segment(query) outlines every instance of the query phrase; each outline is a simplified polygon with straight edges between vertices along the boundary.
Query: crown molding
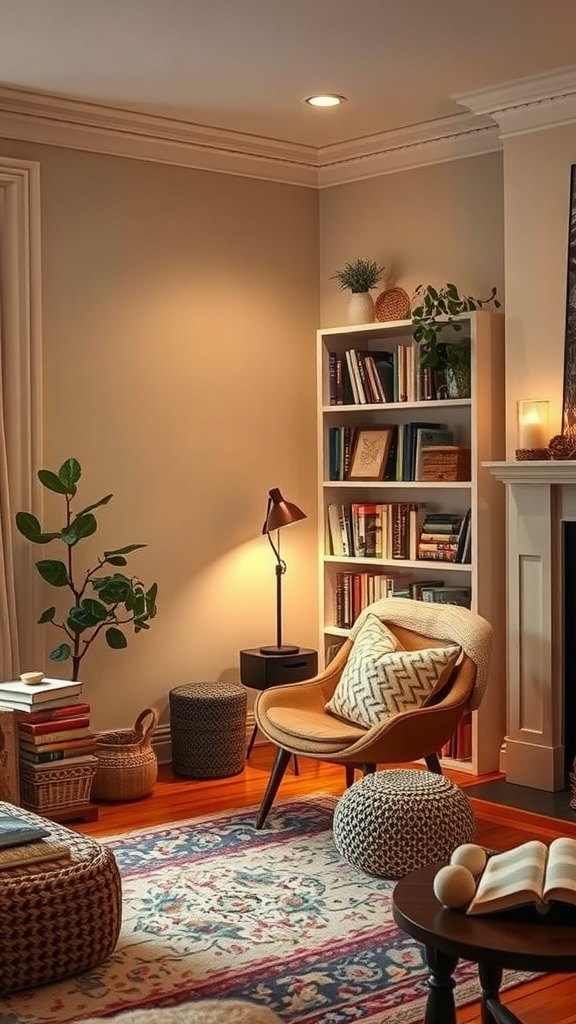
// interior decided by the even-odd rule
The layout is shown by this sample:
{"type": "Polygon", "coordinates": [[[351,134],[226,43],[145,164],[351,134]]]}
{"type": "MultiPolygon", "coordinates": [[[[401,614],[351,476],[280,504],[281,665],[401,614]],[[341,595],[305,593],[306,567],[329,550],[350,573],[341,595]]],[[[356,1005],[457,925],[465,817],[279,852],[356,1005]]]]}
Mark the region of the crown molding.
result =
{"type": "Polygon", "coordinates": [[[318,148],[193,124],[185,121],[4,86],[0,86],[0,137],[170,164],[315,188],[322,188],[493,151],[502,147],[496,126],[491,118],[462,113],[411,127],[389,131],[344,143],[318,148]]]}
{"type": "Polygon", "coordinates": [[[576,65],[548,73],[510,81],[498,86],[457,95],[452,97],[456,102],[469,108],[475,115],[492,118],[499,126],[501,138],[512,136],[546,128],[556,127],[576,121],[576,65]]]}
{"type": "Polygon", "coordinates": [[[319,151],[318,186],[321,188],[412,169],[494,151],[501,149],[497,126],[490,119],[467,114],[458,114],[448,117],[336,145],[323,147],[319,151]]]}

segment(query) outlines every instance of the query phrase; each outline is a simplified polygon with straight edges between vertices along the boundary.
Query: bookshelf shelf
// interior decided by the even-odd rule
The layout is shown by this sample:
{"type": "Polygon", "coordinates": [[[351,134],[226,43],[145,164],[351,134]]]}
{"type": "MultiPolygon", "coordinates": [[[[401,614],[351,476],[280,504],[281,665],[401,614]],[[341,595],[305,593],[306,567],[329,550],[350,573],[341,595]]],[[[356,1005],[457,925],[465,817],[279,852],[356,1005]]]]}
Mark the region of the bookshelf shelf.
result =
{"type": "MultiPolygon", "coordinates": [[[[468,398],[421,399],[424,386],[418,370],[418,350],[413,341],[410,320],[319,330],[317,334],[317,365],[319,542],[320,660],[326,661],[338,641],[349,635],[350,606],[353,602],[352,618],[384,588],[396,593],[444,580],[445,585],[470,592],[470,607],[490,621],[494,630],[490,685],[480,709],[472,714],[470,748],[463,760],[450,756],[445,762],[476,775],[497,770],[505,728],[505,588],[502,574],[505,563],[505,523],[504,490],[481,463],[504,458],[504,316],[483,310],[457,318],[463,328],[456,334],[449,325],[443,330],[442,340],[470,339],[471,384],[468,398]],[[405,450],[425,424],[432,430],[449,430],[457,447],[470,449],[470,479],[462,480],[401,479],[402,475],[421,476],[404,456],[396,456],[395,473],[388,457],[380,479],[348,480],[342,464],[345,433],[353,446],[356,429],[392,427],[395,438],[402,436],[405,450]],[[414,540],[426,515],[464,516],[470,509],[469,556],[465,562],[414,557],[414,540]],[[356,555],[361,506],[388,507],[379,521],[377,548],[388,556],[396,527],[385,524],[401,505],[410,506],[412,539],[404,551],[411,557],[373,557],[367,544],[368,555],[356,555]],[[373,364],[388,360],[394,366],[394,400],[384,402],[362,401],[362,384],[357,381],[352,401],[354,363],[373,364]],[[349,534],[352,553],[338,541],[334,550],[337,514],[352,521],[340,528],[349,534]],[[335,391],[335,364],[341,377],[348,374],[347,389],[335,391]],[[348,610],[342,626],[342,581],[346,577],[348,610]],[[398,366],[407,359],[409,385],[398,380],[398,366]],[[334,435],[340,431],[339,468],[334,466],[334,435]],[[398,401],[399,394],[412,400],[398,401]]],[[[364,379],[364,397],[377,390],[364,379]]]]}

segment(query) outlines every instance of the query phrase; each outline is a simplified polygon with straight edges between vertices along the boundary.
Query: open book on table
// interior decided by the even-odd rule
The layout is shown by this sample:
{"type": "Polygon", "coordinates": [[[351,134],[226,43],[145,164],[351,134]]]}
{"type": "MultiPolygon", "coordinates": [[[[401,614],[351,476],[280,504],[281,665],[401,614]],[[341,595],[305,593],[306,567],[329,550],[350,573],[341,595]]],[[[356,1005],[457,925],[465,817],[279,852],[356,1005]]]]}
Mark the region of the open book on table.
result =
{"type": "Polygon", "coordinates": [[[540,913],[546,913],[554,902],[576,905],[576,839],[562,837],[552,841],[549,846],[537,840],[527,842],[513,849],[490,857],[478,882],[475,894],[466,911],[468,915],[490,914],[532,903],[540,913]]]}

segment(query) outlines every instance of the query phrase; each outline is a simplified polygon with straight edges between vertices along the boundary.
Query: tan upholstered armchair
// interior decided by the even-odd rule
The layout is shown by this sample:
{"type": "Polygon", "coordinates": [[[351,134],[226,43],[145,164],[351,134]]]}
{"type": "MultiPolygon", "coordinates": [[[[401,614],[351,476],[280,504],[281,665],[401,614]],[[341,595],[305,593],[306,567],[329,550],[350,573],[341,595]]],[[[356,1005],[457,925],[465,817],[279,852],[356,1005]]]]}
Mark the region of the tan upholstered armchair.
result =
{"type": "Polygon", "coordinates": [[[370,773],[378,764],[405,763],[424,758],[430,771],[442,772],[437,753],[453,734],[464,713],[479,706],[487,684],[492,632],[486,620],[472,612],[455,606],[393,598],[377,602],[366,609],[357,621],[351,635],[325,670],[311,680],[267,689],[258,695],[255,706],[256,723],[263,734],[279,748],[257,819],[257,829],[264,824],[291,756],[295,754],[345,765],[347,785],[353,781],[354,767],[370,773]],[[438,691],[422,705],[403,710],[367,728],[341,719],[327,712],[325,706],[332,698],[351,653],[355,639],[369,614],[376,614],[387,626],[405,650],[412,651],[458,644],[462,649],[461,655],[438,691]]]}

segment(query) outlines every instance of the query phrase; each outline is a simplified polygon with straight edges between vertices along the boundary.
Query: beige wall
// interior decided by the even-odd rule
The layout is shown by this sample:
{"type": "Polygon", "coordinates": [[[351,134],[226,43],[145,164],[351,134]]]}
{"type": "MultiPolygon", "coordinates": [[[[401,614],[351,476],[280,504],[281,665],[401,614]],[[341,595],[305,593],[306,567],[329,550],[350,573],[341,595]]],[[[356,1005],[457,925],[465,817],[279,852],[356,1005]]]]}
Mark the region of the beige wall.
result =
{"type": "Polygon", "coordinates": [[[576,124],[517,136],[504,141],[505,212],[507,380],[507,456],[513,458],[517,446],[516,401],[523,398],[542,398],[551,401],[551,434],[559,432],[561,427],[566,300],[568,224],[571,164],[576,163],[576,124]]]}
{"type": "MultiPolygon", "coordinates": [[[[147,583],[159,582],[158,616],[148,633],[132,637],[125,652],[95,646],[83,663],[82,674],[97,729],[130,725],[139,710],[151,702],[165,710],[169,688],[195,679],[237,678],[238,649],[275,641],[275,581],[273,556],[260,534],[269,487],[278,486],[311,516],[281,538],[289,569],[285,579],[285,640],[317,646],[314,413],[315,332],[318,321],[318,196],[313,190],[175,167],[2,140],[0,154],[41,161],[45,465],[56,469],[66,457],[77,456],[84,468],[81,505],[113,491],[114,499],[98,513],[100,527],[92,551],[143,541],[149,547],[131,556],[129,568],[147,583]]],[[[45,638],[50,647],[61,638],[47,625],[45,638]]],[[[51,666],[52,675],[68,676],[67,665],[51,666]]],[[[42,549],[37,555],[57,557],[56,549],[42,549]]],[[[49,590],[46,605],[54,601],[55,591],[49,590]]]]}
{"type": "Polygon", "coordinates": [[[330,276],[348,260],[357,256],[376,259],[387,267],[381,287],[399,284],[411,295],[419,283],[439,285],[452,281],[463,291],[483,298],[494,284],[502,301],[504,297],[503,174],[501,152],[460,160],[381,177],[324,190],[320,198],[320,284],[322,325],[326,327],[346,323],[349,292],[341,293],[330,276]]]}

